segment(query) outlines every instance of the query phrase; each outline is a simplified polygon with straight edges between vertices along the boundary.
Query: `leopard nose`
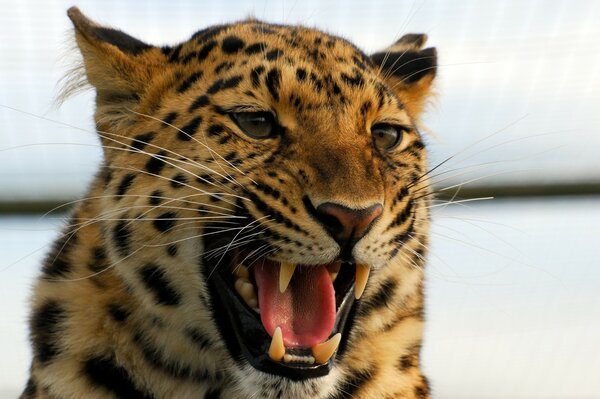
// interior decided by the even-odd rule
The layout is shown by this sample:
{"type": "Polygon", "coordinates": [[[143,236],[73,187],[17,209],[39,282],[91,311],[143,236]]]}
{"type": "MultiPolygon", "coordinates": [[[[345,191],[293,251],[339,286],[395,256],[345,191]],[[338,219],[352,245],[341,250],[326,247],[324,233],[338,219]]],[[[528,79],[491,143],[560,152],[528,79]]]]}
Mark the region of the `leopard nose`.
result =
{"type": "Polygon", "coordinates": [[[316,215],[319,220],[327,230],[335,239],[339,243],[345,243],[350,241],[354,243],[361,239],[366,233],[375,220],[382,212],[383,208],[381,204],[375,204],[363,209],[354,209],[335,203],[328,202],[319,205],[316,209],[316,215]]]}

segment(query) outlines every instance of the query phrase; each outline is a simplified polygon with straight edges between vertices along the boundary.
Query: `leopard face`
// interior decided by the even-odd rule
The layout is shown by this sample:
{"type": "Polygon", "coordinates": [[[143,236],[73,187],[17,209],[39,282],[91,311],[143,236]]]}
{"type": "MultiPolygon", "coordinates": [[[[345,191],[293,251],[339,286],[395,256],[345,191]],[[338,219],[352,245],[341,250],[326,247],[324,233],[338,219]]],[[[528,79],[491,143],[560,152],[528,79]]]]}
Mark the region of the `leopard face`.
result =
{"type": "MultiPolygon", "coordinates": [[[[91,213],[96,231],[92,246],[102,249],[101,268],[92,278],[102,282],[103,270],[109,270],[114,290],[121,289],[131,321],[132,343],[145,360],[134,362],[135,355],[121,357],[134,386],[154,392],[173,392],[148,379],[143,370],[150,353],[175,370],[189,370],[189,375],[201,374],[208,392],[221,392],[222,397],[346,397],[377,397],[383,383],[388,394],[426,397],[426,384],[417,367],[422,317],[422,281],[429,215],[425,149],[418,120],[435,74],[435,50],[423,48],[425,35],[406,35],[387,50],[368,56],[345,40],[305,27],[273,25],[253,20],[203,29],[177,47],[152,47],[119,31],[93,24],[76,9],[69,10],[83,58],[86,79],[96,90],[96,124],[104,152],[104,164],[90,192],[94,195],[75,214],[91,213]]],[[[113,345],[104,352],[114,360],[123,348],[113,345]]]]}

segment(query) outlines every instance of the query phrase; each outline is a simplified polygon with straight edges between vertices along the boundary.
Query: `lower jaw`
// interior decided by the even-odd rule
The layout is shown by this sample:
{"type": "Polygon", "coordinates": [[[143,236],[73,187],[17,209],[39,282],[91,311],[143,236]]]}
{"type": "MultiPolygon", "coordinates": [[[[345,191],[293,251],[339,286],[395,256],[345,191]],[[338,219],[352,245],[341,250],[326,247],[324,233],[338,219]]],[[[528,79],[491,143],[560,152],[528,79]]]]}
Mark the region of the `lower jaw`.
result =
{"type": "MultiPolygon", "coordinates": [[[[257,370],[293,380],[302,380],[321,377],[329,374],[336,360],[342,357],[345,351],[347,339],[353,323],[355,310],[354,288],[350,287],[336,302],[336,318],[332,334],[341,333],[342,337],[337,351],[327,362],[320,364],[290,361],[273,361],[268,354],[271,338],[265,330],[254,311],[250,310],[240,297],[232,291],[230,282],[220,272],[210,273],[211,267],[203,267],[205,278],[211,294],[211,311],[228,350],[235,361],[243,364],[248,363],[257,370]]],[[[287,354],[299,357],[311,357],[310,348],[285,349],[287,354]]]]}

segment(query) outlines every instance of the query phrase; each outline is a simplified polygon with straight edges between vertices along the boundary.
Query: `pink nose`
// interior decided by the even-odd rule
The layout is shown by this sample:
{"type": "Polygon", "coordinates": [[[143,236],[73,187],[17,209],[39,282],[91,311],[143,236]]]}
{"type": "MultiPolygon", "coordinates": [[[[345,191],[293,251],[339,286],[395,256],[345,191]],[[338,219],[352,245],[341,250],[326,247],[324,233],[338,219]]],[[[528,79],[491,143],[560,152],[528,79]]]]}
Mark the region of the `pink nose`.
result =
{"type": "Polygon", "coordinates": [[[320,205],[316,208],[316,213],[317,217],[332,236],[339,242],[347,242],[349,239],[355,242],[361,239],[366,233],[375,220],[382,212],[383,208],[381,204],[375,204],[367,208],[361,209],[352,209],[339,204],[327,202],[320,205]]]}

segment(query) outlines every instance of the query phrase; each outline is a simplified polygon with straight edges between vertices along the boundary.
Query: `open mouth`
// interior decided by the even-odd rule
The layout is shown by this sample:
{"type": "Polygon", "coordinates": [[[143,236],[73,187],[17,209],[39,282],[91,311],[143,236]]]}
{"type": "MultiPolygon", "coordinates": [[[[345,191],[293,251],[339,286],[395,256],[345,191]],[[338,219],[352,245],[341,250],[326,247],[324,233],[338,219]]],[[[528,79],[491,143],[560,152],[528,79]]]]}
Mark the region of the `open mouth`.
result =
{"type": "Polygon", "coordinates": [[[233,250],[219,260],[210,257],[211,249],[227,244],[226,240],[220,239],[207,244],[205,255],[205,274],[212,294],[213,313],[230,353],[238,361],[247,360],[255,369],[297,380],[322,376],[328,374],[336,358],[342,355],[353,318],[355,299],[359,299],[365,288],[369,273],[368,267],[340,262],[321,265],[298,265],[254,257],[249,249],[233,250]]]}

